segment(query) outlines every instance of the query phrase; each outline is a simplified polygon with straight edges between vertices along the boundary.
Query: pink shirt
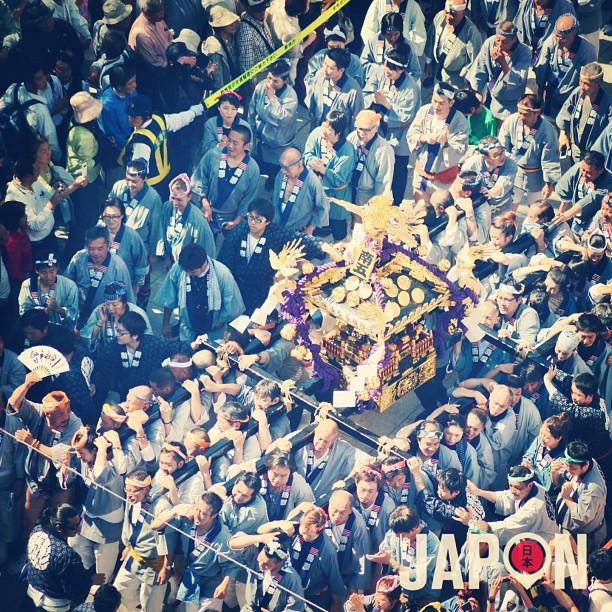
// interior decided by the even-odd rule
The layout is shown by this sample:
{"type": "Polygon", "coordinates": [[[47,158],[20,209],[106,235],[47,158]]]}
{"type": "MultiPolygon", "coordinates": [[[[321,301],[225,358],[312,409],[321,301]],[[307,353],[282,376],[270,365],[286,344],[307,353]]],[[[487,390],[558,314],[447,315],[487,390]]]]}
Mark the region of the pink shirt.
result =
{"type": "Polygon", "coordinates": [[[171,31],[163,20],[154,24],[147,21],[143,14],[140,14],[134,22],[130,30],[128,41],[129,46],[146,62],[151,65],[157,67],[166,67],[167,63],[165,52],[168,46],[172,43],[173,35],[171,31]]]}

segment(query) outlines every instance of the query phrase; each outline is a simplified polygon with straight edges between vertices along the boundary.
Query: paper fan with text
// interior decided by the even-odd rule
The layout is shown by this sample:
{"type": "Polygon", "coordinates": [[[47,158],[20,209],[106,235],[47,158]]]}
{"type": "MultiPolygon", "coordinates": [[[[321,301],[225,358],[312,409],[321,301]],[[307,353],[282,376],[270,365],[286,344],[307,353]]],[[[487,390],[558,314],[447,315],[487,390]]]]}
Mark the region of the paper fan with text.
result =
{"type": "Polygon", "coordinates": [[[31,371],[35,372],[42,378],[53,375],[57,375],[69,371],[69,364],[65,357],[57,350],[48,346],[37,346],[26,349],[19,355],[18,359],[22,363],[31,371]]]}

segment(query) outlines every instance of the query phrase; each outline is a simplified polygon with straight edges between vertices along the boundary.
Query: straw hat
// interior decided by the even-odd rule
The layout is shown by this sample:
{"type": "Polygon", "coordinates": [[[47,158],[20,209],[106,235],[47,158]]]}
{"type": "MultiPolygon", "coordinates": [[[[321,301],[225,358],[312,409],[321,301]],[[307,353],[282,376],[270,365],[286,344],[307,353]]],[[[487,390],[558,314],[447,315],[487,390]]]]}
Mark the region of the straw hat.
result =
{"type": "Polygon", "coordinates": [[[102,102],[94,98],[89,93],[81,91],[74,94],[70,99],[70,103],[74,113],[74,119],[79,123],[87,123],[96,119],[100,116],[103,106],[102,102]]]}
{"type": "Polygon", "coordinates": [[[195,31],[188,29],[182,29],[177,37],[172,41],[175,43],[181,42],[185,44],[188,50],[194,53],[198,53],[198,50],[202,39],[195,31]]]}
{"type": "Polygon", "coordinates": [[[133,8],[131,5],[127,5],[119,0],[106,0],[103,5],[102,9],[103,9],[104,16],[102,20],[106,25],[115,25],[125,20],[131,15],[133,8]]]}
{"type": "Polygon", "coordinates": [[[212,27],[224,27],[232,24],[240,20],[240,17],[231,11],[222,6],[212,6],[210,10],[209,25],[212,27]]]}

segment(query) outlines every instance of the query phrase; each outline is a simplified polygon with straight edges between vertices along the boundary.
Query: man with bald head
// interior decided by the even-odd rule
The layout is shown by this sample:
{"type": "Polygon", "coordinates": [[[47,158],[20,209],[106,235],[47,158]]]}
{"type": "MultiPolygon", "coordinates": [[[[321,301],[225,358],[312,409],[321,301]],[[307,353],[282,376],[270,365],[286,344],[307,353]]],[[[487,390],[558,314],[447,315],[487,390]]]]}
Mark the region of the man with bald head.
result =
{"type": "Polygon", "coordinates": [[[469,67],[474,61],[482,44],[482,39],[477,27],[466,15],[467,5],[467,0],[447,0],[444,9],[437,14],[429,28],[425,50],[425,70],[426,80],[431,78],[453,84],[457,89],[465,89],[469,87],[465,78],[469,67]]]}
{"type": "Polygon", "coordinates": [[[553,34],[544,40],[537,62],[534,67],[539,95],[544,101],[543,111],[544,115],[554,120],[559,113],[565,101],[574,89],[579,84],[581,67],[597,60],[594,46],[585,39],[578,35],[579,24],[575,16],[571,14],[564,14],[556,20],[553,34]]]}
{"type": "Polygon", "coordinates": [[[355,117],[355,130],[350,133],[346,140],[354,146],[357,158],[356,166],[352,176],[353,196],[353,202],[358,205],[363,205],[371,198],[378,195],[387,195],[391,196],[395,162],[395,156],[393,148],[379,133],[381,115],[371,110],[363,110],[355,117]]]}
{"type": "Polygon", "coordinates": [[[329,224],[329,202],[322,187],[322,183],[314,173],[304,165],[302,151],[294,147],[287,147],[280,156],[280,171],[276,178],[272,195],[275,212],[274,221],[290,230],[299,231],[312,235],[315,228],[323,228],[329,224]]]}
{"type": "Polygon", "coordinates": [[[519,40],[531,48],[532,52],[532,65],[535,65],[542,47],[544,40],[552,34],[557,20],[560,16],[567,14],[575,15],[574,7],[571,0],[522,0],[518,5],[518,10],[513,20],[517,27],[519,40]]]}
{"type": "Polygon", "coordinates": [[[500,490],[505,488],[512,449],[512,441],[516,428],[516,416],[511,408],[512,398],[510,389],[506,385],[495,384],[489,396],[488,405],[488,420],[483,433],[489,442],[493,451],[493,457],[496,474],[496,478],[491,486],[492,490],[500,490]]]}
{"type": "Polygon", "coordinates": [[[345,479],[350,474],[354,467],[356,458],[356,449],[344,440],[338,439],[338,427],[334,420],[327,419],[320,422],[315,429],[312,442],[299,450],[295,455],[297,470],[306,480],[311,487],[315,497],[315,503],[319,503],[332,488],[333,483],[345,479]]]}
{"type": "MultiPolygon", "coordinates": [[[[165,429],[160,416],[159,411],[155,411],[155,418],[150,418],[150,415],[144,414],[149,411],[154,399],[151,387],[144,385],[137,385],[129,390],[125,400],[122,405],[127,415],[126,426],[134,432],[134,439],[138,446],[138,452],[148,471],[155,471],[163,443],[165,439],[165,429]]],[[[138,464],[138,459],[132,462],[138,464]]]]}
{"type": "Polygon", "coordinates": [[[355,504],[354,496],[346,490],[336,490],[329,499],[328,512],[329,518],[325,528],[325,531],[337,550],[338,565],[344,582],[348,589],[349,593],[362,592],[369,588],[371,567],[366,555],[372,553],[369,531],[363,518],[354,508],[355,504]]]}

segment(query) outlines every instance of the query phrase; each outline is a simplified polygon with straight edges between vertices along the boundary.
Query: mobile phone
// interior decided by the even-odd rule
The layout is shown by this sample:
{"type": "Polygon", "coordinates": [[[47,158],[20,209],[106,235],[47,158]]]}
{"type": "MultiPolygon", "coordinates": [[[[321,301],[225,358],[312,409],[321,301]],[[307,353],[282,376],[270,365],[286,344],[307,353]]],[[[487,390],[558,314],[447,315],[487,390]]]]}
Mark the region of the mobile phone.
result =
{"type": "Polygon", "coordinates": [[[87,176],[88,166],[86,162],[83,162],[81,165],[81,177],[86,178],[87,176]]]}
{"type": "Polygon", "coordinates": [[[559,154],[560,159],[566,159],[568,155],[568,151],[567,147],[562,147],[560,150],[560,156],[559,154]]]}

